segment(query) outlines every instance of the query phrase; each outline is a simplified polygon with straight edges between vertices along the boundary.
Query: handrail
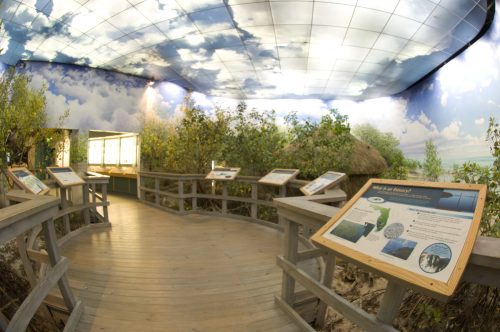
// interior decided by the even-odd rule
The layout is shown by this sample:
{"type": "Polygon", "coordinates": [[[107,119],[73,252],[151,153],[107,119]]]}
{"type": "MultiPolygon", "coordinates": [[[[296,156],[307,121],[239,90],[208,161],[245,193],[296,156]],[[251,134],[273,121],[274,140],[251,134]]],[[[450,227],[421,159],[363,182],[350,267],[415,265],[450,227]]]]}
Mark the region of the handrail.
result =
{"type": "MultiPolygon", "coordinates": [[[[7,199],[20,203],[0,209],[0,244],[15,238],[21,254],[27,255],[26,250],[25,233],[36,227],[43,227],[45,243],[51,268],[47,273],[34,284],[29,295],[23,301],[9,322],[4,314],[0,315],[2,319],[2,328],[8,331],[22,331],[26,329],[36,311],[52,288],[58,284],[66,306],[70,313],[69,320],[73,321],[79,317],[82,311],[81,301],[76,301],[69,286],[66,274],[68,267],[68,262],[66,258],[60,256],[54,230],[53,217],[57,214],[59,201],[56,197],[30,195],[19,191],[12,191],[7,194],[7,199]]],[[[24,269],[32,268],[23,261],[24,269]]]]}
{"type": "Polygon", "coordinates": [[[275,194],[269,195],[270,190],[265,191],[265,197],[261,197],[262,193],[258,187],[265,186],[257,182],[261,178],[257,176],[238,176],[232,181],[218,181],[206,180],[204,174],[183,174],[141,171],[138,175],[138,198],[143,202],[164,210],[180,214],[187,214],[194,213],[224,215],[255,222],[278,229],[282,229],[281,221],[272,202],[273,197],[286,197],[288,192],[296,190],[310,181],[293,179],[283,186],[277,186],[275,194]],[[208,200],[217,202],[220,206],[219,211],[210,211],[200,208],[199,200],[208,200]],[[238,193],[232,193],[233,186],[247,186],[245,196],[238,193]],[[231,204],[236,209],[246,207],[248,211],[246,215],[231,212],[231,204]],[[270,218],[264,219],[261,212],[266,209],[267,214],[274,216],[277,221],[270,218]],[[170,188],[161,185],[162,181],[171,181],[170,188]],[[185,191],[185,186],[189,186],[191,190],[185,191]],[[169,207],[165,201],[172,203],[169,207]],[[214,192],[215,187],[220,193],[214,192]],[[205,185],[204,192],[201,185],[205,185]]]}
{"type": "MultiPolygon", "coordinates": [[[[307,329],[307,323],[293,310],[293,301],[295,280],[299,281],[303,286],[321,299],[321,303],[316,317],[316,322],[319,326],[323,325],[326,309],[326,304],[330,305],[337,311],[342,313],[359,326],[371,330],[393,330],[391,324],[394,317],[399,310],[400,302],[396,298],[402,298],[402,294],[397,294],[401,289],[405,290],[409,285],[399,282],[401,287],[391,287],[394,283],[390,281],[378,315],[376,317],[367,313],[342,298],[330,289],[335,263],[335,257],[331,252],[327,252],[323,249],[309,250],[310,254],[299,253],[293,248],[299,225],[317,230],[335,215],[339,209],[323,204],[336,202],[335,193],[331,192],[326,194],[306,197],[288,197],[275,199],[274,203],[278,209],[279,215],[285,218],[285,240],[288,245],[283,256],[278,256],[277,263],[284,271],[282,291],[281,297],[276,297],[276,303],[282,307],[299,325],[307,329]],[[315,255],[326,257],[326,265],[321,282],[314,280],[305,274],[296,264],[305,257],[309,258],[315,255]]],[[[476,241],[462,280],[489,286],[500,287],[500,238],[495,238],[479,236],[476,241]]]]}
{"type": "MultiPolygon", "coordinates": [[[[59,205],[59,210],[53,218],[56,219],[63,218],[64,234],[57,242],[60,247],[76,236],[89,229],[104,227],[110,227],[108,208],[110,204],[107,198],[107,187],[110,177],[102,174],[91,172],[87,172],[81,177],[86,181],[82,186],[82,194],[83,202],[80,204],[74,204],[70,202],[68,189],[55,186],[58,191],[58,195],[61,200],[56,199],[59,205]],[[84,225],[76,229],[71,229],[69,219],[69,215],[74,213],[82,213],[84,222],[84,225]],[[96,192],[97,185],[101,185],[101,196],[96,192]],[[99,223],[91,223],[91,215],[99,221],[99,223]],[[98,208],[102,208],[103,214],[99,213],[98,208]],[[92,201],[89,200],[89,194],[92,199],[92,201]]],[[[10,201],[19,203],[28,200],[32,200],[31,194],[28,194],[21,190],[13,190],[8,193],[7,197],[10,201]]],[[[36,196],[36,199],[43,199],[51,196],[36,196]]],[[[31,237],[36,237],[39,232],[31,233],[31,237]]]]}

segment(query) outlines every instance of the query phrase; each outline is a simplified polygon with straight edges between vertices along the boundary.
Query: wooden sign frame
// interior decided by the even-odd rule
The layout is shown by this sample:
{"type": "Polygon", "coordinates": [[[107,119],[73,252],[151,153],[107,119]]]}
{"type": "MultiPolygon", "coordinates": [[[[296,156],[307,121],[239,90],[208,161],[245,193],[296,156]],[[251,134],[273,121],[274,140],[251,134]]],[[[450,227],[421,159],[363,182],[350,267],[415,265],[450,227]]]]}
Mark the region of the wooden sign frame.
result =
{"type": "Polygon", "coordinates": [[[205,178],[205,179],[210,180],[229,181],[234,180],[241,170],[241,168],[225,167],[219,166],[217,166],[209,172],[205,178]]]}
{"type": "Polygon", "coordinates": [[[313,195],[338,185],[347,178],[347,174],[343,173],[331,171],[327,171],[327,172],[323,174],[309,183],[301,187],[300,189],[303,194],[307,196],[313,195]],[[310,189],[312,187],[317,183],[318,183],[328,175],[336,176],[336,178],[329,183],[321,185],[316,188],[310,189]]]}
{"type": "Polygon", "coordinates": [[[23,167],[14,167],[12,168],[8,168],[7,171],[9,176],[14,182],[18,186],[27,192],[32,193],[38,195],[43,195],[51,190],[50,188],[43,183],[43,182],[30,172],[27,168],[23,167]],[[40,191],[34,191],[29,185],[24,182],[20,180],[17,174],[18,172],[22,172],[26,173],[28,177],[32,179],[40,189],[40,191]]]}
{"type": "Polygon", "coordinates": [[[321,247],[331,250],[337,255],[379,273],[386,278],[399,280],[416,289],[442,300],[451,296],[455,290],[464,271],[478,233],[481,218],[486,196],[486,185],[408,181],[379,179],[370,179],[359,191],[334,217],[312,236],[312,241],[321,247]],[[374,225],[363,221],[370,217],[369,204],[373,207],[378,205],[379,218],[375,221],[377,234],[373,233],[374,225]],[[464,212],[458,208],[464,198],[463,205],[473,210],[464,212]],[[374,238],[380,238],[386,243],[382,250],[374,238]],[[385,218],[380,207],[385,203],[386,210],[392,210],[393,214],[387,211],[385,218]],[[398,211],[409,213],[405,216],[397,215],[398,211]],[[374,196],[366,197],[374,193],[381,193],[380,197],[374,196]],[[366,219],[358,213],[368,213],[366,219]],[[456,228],[462,226],[462,233],[456,228]],[[456,201],[457,209],[452,208],[456,201]],[[368,236],[372,236],[368,245],[368,236]],[[358,233],[363,233],[357,240],[358,233]],[[379,221],[382,227],[379,231],[379,221]],[[364,230],[357,229],[364,226],[364,230]],[[406,264],[410,267],[401,267],[406,264]]]}
{"type": "Polygon", "coordinates": [[[71,167],[64,167],[52,166],[46,168],[51,177],[55,179],[56,182],[60,187],[65,188],[78,185],[82,185],[86,182],[78,175],[74,171],[71,167]],[[60,176],[65,173],[68,175],[64,177],[60,176]]]}
{"type": "Polygon", "coordinates": [[[278,168],[274,169],[258,180],[259,183],[272,185],[279,186],[285,185],[287,183],[298,175],[300,171],[299,169],[283,169],[278,168]],[[280,180],[278,179],[273,179],[274,175],[274,174],[278,174],[281,173],[288,174],[289,176],[280,180]]]}

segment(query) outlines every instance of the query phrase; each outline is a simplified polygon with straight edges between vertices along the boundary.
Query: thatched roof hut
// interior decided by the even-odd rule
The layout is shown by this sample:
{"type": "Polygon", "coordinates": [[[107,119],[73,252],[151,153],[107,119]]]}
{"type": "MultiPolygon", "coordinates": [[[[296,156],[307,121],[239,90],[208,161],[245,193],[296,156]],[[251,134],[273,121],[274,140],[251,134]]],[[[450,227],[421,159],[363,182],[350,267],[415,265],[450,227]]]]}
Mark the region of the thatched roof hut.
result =
{"type": "Polygon", "coordinates": [[[350,162],[350,169],[349,173],[352,175],[377,175],[382,173],[387,170],[387,164],[385,160],[377,149],[372,146],[357,139],[353,137],[353,147],[352,156],[350,162]]]}
{"type": "Polygon", "coordinates": [[[385,160],[377,149],[370,145],[361,141],[353,136],[353,148],[350,162],[349,179],[342,184],[341,188],[347,193],[348,197],[352,197],[370,178],[377,177],[382,173],[387,170],[388,166],[385,160]]]}

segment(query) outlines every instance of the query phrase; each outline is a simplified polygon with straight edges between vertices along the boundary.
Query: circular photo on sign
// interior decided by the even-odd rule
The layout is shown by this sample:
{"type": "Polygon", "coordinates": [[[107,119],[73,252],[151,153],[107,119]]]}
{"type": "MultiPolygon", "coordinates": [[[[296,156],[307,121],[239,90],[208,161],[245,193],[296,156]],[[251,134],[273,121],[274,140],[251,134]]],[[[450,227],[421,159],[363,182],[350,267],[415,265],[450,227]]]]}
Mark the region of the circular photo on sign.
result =
{"type": "Polygon", "coordinates": [[[419,258],[419,265],[422,271],[429,273],[436,273],[441,271],[445,269],[448,265],[451,259],[452,255],[451,249],[447,244],[441,243],[434,243],[423,250],[419,258]]]}
{"type": "Polygon", "coordinates": [[[386,201],[383,198],[379,197],[369,197],[368,200],[369,202],[376,203],[383,203],[386,201]]]}
{"type": "Polygon", "coordinates": [[[389,239],[393,239],[398,237],[402,235],[404,231],[404,227],[403,224],[399,223],[393,223],[386,227],[386,228],[384,231],[384,236],[389,239]]]}

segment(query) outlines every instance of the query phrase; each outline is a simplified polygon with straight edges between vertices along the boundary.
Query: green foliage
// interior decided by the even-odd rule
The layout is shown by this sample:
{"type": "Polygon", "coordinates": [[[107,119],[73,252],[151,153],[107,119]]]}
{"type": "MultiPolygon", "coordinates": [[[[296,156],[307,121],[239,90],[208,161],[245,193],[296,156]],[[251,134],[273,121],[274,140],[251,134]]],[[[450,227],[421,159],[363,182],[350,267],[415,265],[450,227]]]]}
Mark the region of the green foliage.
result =
{"type": "Polygon", "coordinates": [[[9,164],[22,162],[30,148],[44,137],[44,133],[42,128],[46,125],[47,119],[45,111],[46,102],[45,95],[45,86],[38,90],[30,88],[30,77],[24,74],[16,74],[14,69],[10,68],[4,73],[0,79],[0,137],[1,141],[0,148],[0,167],[5,168],[9,164]]]}
{"type": "Polygon", "coordinates": [[[247,110],[246,104],[242,102],[238,104],[235,115],[228,115],[231,125],[231,129],[227,131],[222,154],[224,159],[228,165],[246,165],[242,170],[242,174],[253,175],[262,175],[274,168],[281,166],[280,161],[286,141],[286,136],[285,132],[279,129],[275,122],[275,111],[263,114],[253,110],[247,110]]]}
{"type": "Polygon", "coordinates": [[[222,111],[217,109],[214,117],[211,117],[201,110],[193,105],[189,95],[185,99],[182,109],[184,116],[173,132],[169,136],[169,147],[165,167],[174,172],[195,173],[199,174],[209,172],[212,160],[222,160],[222,151],[225,138],[229,129],[227,116],[222,111]]]}
{"type": "Polygon", "coordinates": [[[88,133],[80,133],[75,135],[71,138],[70,149],[70,164],[87,163],[88,145],[88,133]]]}
{"type": "Polygon", "coordinates": [[[183,118],[175,122],[171,120],[163,120],[153,117],[145,118],[142,125],[141,136],[141,156],[146,169],[179,173],[205,173],[210,170],[212,159],[219,164],[242,167],[243,174],[252,175],[263,175],[273,168],[280,167],[301,168],[301,177],[314,178],[331,169],[348,172],[353,142],[346,116],[342,116],[334,110],[318,122],[300,121],[294,113],[287,118],[289,129],[279,128],[276,124],[276,116],[274,112],[260,113],[254,110],[247,110],[246,104],[240,103],[235,111],[216,109],[213,114],[208,114],[193,105],[188,95],[182,107],[183,118]]]}
{"type": "Polygon", "coordinates": [[[438,157],[438,153],[436,147],[433,143],[431,139],[425,142],[426,145],[425,158],[422,168],[423,166],[424,175],[428,181],[438,181],[439,177],[443,172],[442,162],[440,158],[438,157]]]}
{"type": "Polygon", "coordinates": [[[328,115],[323,116],[319,122],[313,122],[309,120],[303,121],[299,121],[295,113],[290,114],[286,119],[289,129],[289,144],[285,149],[285,163],[290,167],[301,169],[301,175],[306,178],[314,178],[329,170],[335,170],[345,172],[349,172],[350,159],[353,146],[353,140],[350,134],[350,128],[347,117],[340,114],[333,108],[328,115]]]}
{"type": "Polygon", "coordinates": [[[151,171],[163,170],[164,163],[168,152],[168,133],[169,131],[167,122],[158,118],[146,117],[143,121],[140,133],[141,141],[141,156],[144,168],[151,171]]]}
{"type": "Polygon", "coordinates": [[[486,138],[490,145],[490,151],[494,159],[492,167],[485,166],[481,166],[476,163],[467,162],[460,166],[455,165],[453,172],[453,182],[462,182],[476,184],[486,184],[488,188],[487,196],[480,226],[480,231],[482,235],[500,237],[500,221],[499,219],[500,211],[500,127],[494,118],[490,118],[486,138]]]}
{"type": "Polygon", "coordinates": [[[418,306],[417,315],[423,323],[429,327],[435,328],[439,327],[443,328],[442,319],[442,312],[439,308],[427,303],[423,303],[418,306]]]}
{"type": "Polygon", "coordinates": [[[402,151],[398,147],[400,143],[398,139],[394,137],[392,133],[385,133],[380,131],[371,125],[369,124],[357,125],[353,130],[353,134],[362,141],[373,146],[379,151],[386,161],[389,167],[389,169],[380,176],[384,178],[399,179],[408,179],[408,172],[418,167],[418,162],[416,161],[405,158],[402,151]]]}

